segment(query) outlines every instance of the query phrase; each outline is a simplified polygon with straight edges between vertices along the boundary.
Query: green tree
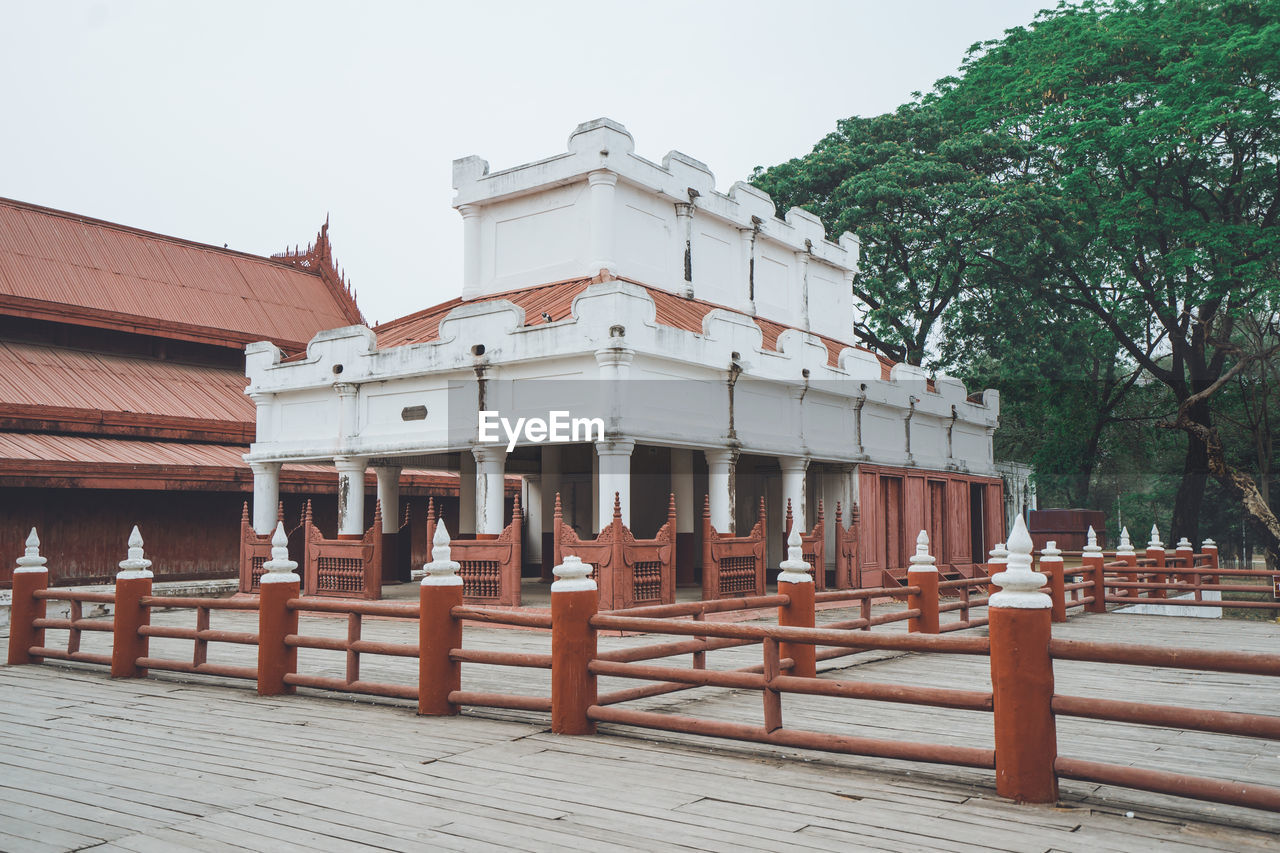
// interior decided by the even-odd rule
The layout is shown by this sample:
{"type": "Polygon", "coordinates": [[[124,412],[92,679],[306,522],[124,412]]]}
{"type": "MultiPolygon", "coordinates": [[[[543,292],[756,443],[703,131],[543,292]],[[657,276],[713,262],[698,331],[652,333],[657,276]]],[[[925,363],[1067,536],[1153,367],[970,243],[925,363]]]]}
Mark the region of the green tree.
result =
{"type": "Polygon", "coordinates": [[[1170,423],[1188,435],[1183,477],[1174,509],[1173,535],[1196,537],[1200,502],[1210,472],[1239,501],[1272,551],[1280,549],[1280,526],[1251,477],[1230,462],[1212,415],[1217,394],[1252,363],[1275,356],[1274,348],[1245,353],[1232,342],[1242,317],[1277,295],[1278,282],[1269,269],[1280,246],[1280,0],[1119,0],[1059,7],[997,41],[977,46],[962,68],[962,76],[941,86],[947,114],[961,117],[967,130],[1026,145],[1024,206],[1005,220],[1004,234],[1016,235],[1002,261],[1019,280],[1036,282],[1040,295],[1090,312],[1106,326],[1133,361],[1172,392],[1178,411],[1170,423]]]}

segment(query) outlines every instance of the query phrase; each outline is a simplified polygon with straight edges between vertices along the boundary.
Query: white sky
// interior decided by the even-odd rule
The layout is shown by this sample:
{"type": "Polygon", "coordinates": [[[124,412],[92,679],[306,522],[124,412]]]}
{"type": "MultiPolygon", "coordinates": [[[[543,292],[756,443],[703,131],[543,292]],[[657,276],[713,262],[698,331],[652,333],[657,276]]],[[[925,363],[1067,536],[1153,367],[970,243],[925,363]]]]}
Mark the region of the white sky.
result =
{"type": "Polygon", "coordinates": [[[452,2],[62,2],[5,0],[0,18],[0,195],[263,255],[310,241],[329,212],[336,259],[348,271],[369,321],[384,321],[455,296],[460,292],[461,223],[451,204],[451,161],[471,153],[486,158],[495,170],[560,153],[577,123],[606,115],[629,127],[640,155],[656,160],[674,148],[709,164],[722,191],[760,165],[770,165],[805,153],[843,117],[886,112],[956,69],[969,45],[1025,23],[1055,0],[761,0],[452,2]]]}

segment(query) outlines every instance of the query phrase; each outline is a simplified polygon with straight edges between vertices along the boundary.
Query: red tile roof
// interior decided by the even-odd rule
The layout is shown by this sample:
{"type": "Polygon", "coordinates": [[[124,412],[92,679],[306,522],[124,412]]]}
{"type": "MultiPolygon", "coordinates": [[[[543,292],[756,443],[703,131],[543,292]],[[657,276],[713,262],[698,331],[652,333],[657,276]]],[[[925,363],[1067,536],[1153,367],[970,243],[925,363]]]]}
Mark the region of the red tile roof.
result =
{"type": "Polygon", "coordinates": [[[249,341],[268,339],[287,346],[304,344],[318,331],[363,322],[352,297],[328,270],[300,268],[297,260],[269,259],[175,238],[0,197],[0,313],[128,330],[237,347],[249,341]]]}
{"type": "MultiPolygon", "coordinates": [[[[526,327],[545,323],[541,313],[546,312],[553,322],[569,317],[573,300],[597,279],[583,278],[564,281],[479,297],[468,302],[480,302],[504,299],[525,309],[526,327]]],[[[441,319],[465,301],[457,298],[375,327],[379,347],[384,348],[431,341],[437,338],[441,319]]],[[[701,334],[703,319],[714,309],[735,310],[699,299],[689,299],[628,279],[620,279],[644,288],[656,304],[656,321],[660,324],[701,334]]],[[[764,348],[776,350],[778,337],[784,331],[792,327],[756,316],[753,321],[762,330],[764,348]]],[[[830,365],[836,365],[840,351],[852,345],[821,335],[814,335],[822,340],[828,351],[830,365]]],[[[887,380],[893,364],[892,360],[876,355],[881,365],[882,378],[887,380]]]]}
{"type": "Polygon", "coordinates": [[[0,405],[77,408],[108,412],[133,412],[163,416],[253,424],[256,407],[244,394],[245,379],[241,371],[24,343],[0,340],[0,405]]]}

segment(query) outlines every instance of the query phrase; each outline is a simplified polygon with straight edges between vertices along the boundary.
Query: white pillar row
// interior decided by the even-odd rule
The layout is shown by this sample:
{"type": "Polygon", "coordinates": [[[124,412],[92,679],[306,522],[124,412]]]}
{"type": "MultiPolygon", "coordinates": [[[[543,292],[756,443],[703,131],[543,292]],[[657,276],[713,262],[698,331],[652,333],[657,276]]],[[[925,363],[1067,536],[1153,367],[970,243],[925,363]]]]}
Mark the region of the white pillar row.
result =
{"type": "Polygon", "coordinates": [[[622,523],[630,527],[631,471],[631,456],[635,442],[630,439],[619,438],[595,442],[598,473],[596,479],[598,486],[597,509],[597,529],[602,528],[612,520],[615,493],[619,495],[622,523]]]}
{"type": "Polygon", "coordinates": [[[333,460],[338,473],[338,535],[343,536],[361,536],[364,532],[364,479],[368,460],[364,457],[340,456],[333,460]]]}
{"type": "Polygon", "coordinates": [[[786,501],[790,500],[795,528],[805,532],[809,530],[808,516],[806,509],[806,474],[809,463],[808,457],[779,456],[778,460],[782,475],[782,496],[783,504],[779,509],[782,514],[782,523],[785,524],[786,501]]]}
{"type": "Polygon", "coordinates": [[[397,533],[400,526],[400,482],[401,468],[397,466],[379,466],[374,468],[377,479],[377,499],[381,505],[382,519],[382,533],[397,533]]]}
{"type": "Polygon", "coordinates": [[[588,173],[588,182],[590,189],[590,230],[591,266],[588,274],[595,275],[601,270],[607,270],[611,273],[616,273],[617,267],[615,255],[615,192],[618,176],[614,173],[602,170],[588,173]]]}
{"type": "Polygon", "coordinates": [[[476,522],[477,491],[476,486],[476,461],[470,450],[462,450],[459,455],[459,515],[458,530],[459,534],[473,534],[477,533],[476,522]]]}
{"type": "Polygon", "coordinates": [[[736,454],[730,449],[703,450],[708,466],[708,492],[711,524],[717,532],[731,534],[735,531],[734,510],[734,497],[731,493],[734,483],[733,470],[736,463],[736,454]]]}
{"type": "Polygon", "coordinates": [[[524,521],[522,531],[524,552],[522,558],[523,562],[527,564],[540,563],[542,558],[543,507],[544,503],[541,478],[538,474],[526,474],[524,478],[523,497],[522,505],[524,521]]]}
{"type": "Polygon", "coordinates": [[[494,535],[501,533],[504,526],[503,511],[505,463],[506,451],[504,447],[496,445],[475,446],[472,452],[476,463],[475,484],[475,523],[477,535],[489,534],[494,535]]]}
{"type": "Polygon", "coordinates": [[[253,527],[256,534],[263,535],[271,533],[276,526],[279,500],[279,477],[281,462],[250,462],[250,467],[253,474],[253,527]]]}
{"type": "Polygon", "coordinates": [[[695,507],[693,461],[693,451],[688,449],[672,448],[670,452],[671,456],[671,492],[675,495],[677,527],[675,533],[693,533],[696,514],[695,507]]]}
{"type": "Polygon", "coordinates": [[[464,246],[462,299],[469,299],[479,295],[481,290],[481,225],[480,210],[479,206],[463,204],[457,208],[463,219],[463,240],[464,246]]]}

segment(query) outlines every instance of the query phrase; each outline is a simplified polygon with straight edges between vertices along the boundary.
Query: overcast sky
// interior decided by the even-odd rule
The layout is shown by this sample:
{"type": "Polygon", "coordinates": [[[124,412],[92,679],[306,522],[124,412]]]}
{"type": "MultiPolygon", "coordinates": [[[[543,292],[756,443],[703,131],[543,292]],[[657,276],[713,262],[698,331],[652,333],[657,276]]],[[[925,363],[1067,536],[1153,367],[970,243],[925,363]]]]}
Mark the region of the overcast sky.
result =
{"type": "Polygon", "coordinates": [[[638,153],[656,161],[673,148],[709,164],[722,191],[753,169],[804,154],[843,117],[886,112],[956,69],[969,45],[1030,21],[1050,0],[774,0],[452,2],[62,2],[7,0],[0,4],[0,195],[260,255],[311,240],[328,212],[337,261],[348,271],[369,321],[385,321],[455,296],[460,292],[461,224],[452,206],[451,161],[471,153],[486,158],[495,170],[563,152],[569,132],[580,122],[607,115],[629,127],[638,153]]]}

